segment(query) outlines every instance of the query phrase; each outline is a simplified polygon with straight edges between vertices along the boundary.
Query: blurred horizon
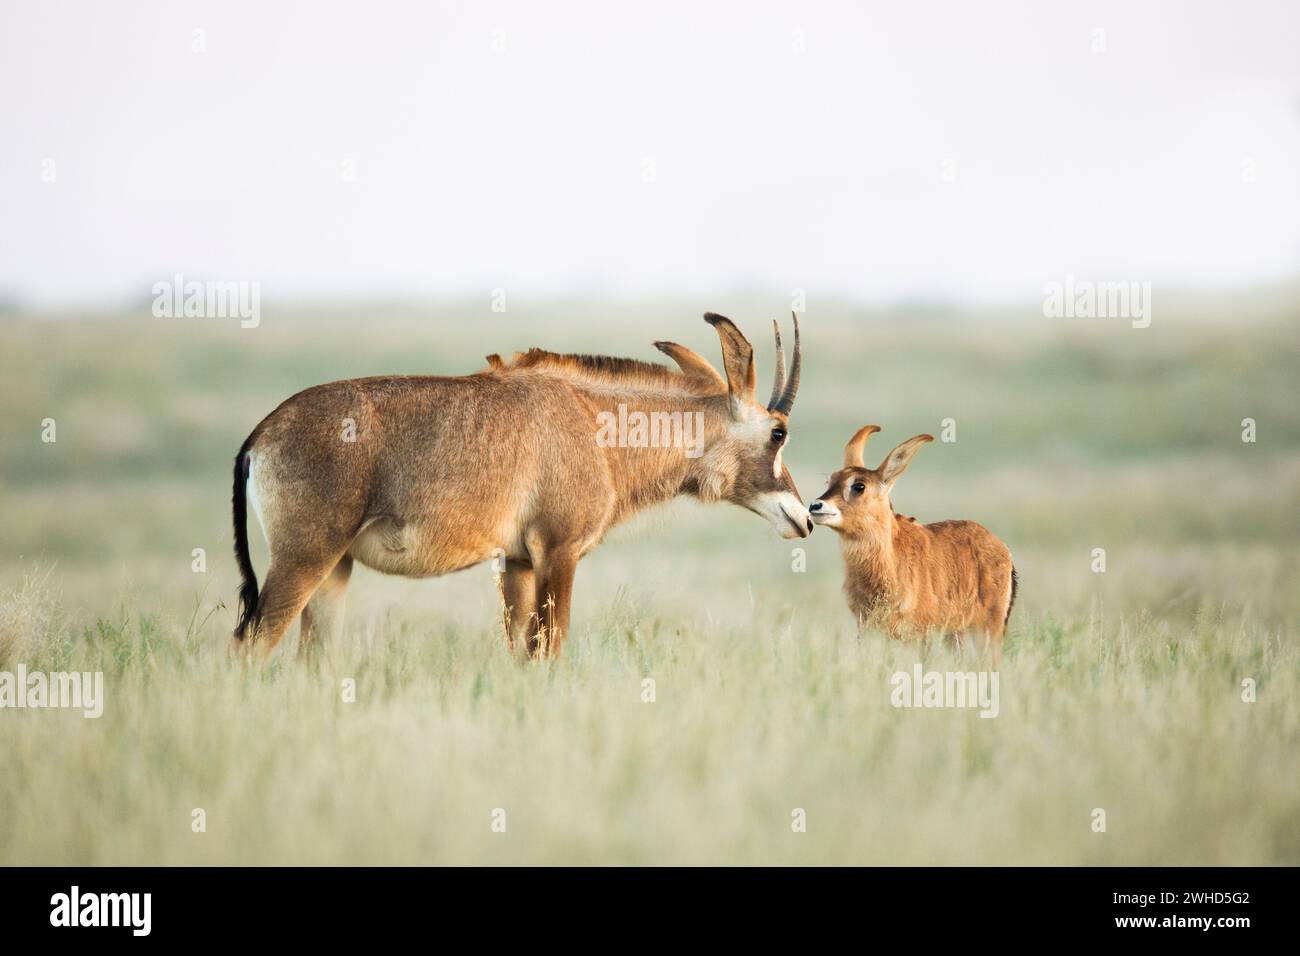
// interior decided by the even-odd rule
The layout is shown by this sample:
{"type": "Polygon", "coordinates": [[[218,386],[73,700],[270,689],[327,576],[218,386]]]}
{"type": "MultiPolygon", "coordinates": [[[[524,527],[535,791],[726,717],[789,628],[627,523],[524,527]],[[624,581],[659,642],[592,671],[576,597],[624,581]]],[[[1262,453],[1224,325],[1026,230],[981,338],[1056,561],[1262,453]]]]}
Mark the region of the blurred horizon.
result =
{"type": "MultiPolygon", "coordinates": [[[[261,287],[261,324],[278,321],[325,321],[363,313],[400,322],[416,317],[441,318],[485,318],[508,327],[520,318],[569,314],[573,321],[596,321],[610,309],[627,309],[642,320],[647,312],[658,312],[667,323],[695,320],[710,311],[724,314],[763,333],[770,319],[786,319],[796,310],[804,322],[852,320],[969,320],[1018,321],[1127,328],[1129,319],[1116,316],[1048,317],[1043,314],[1043,294],[976,303],[918,296],[889,301],[837,296],[806,300],[799,309],[793,309],[785,290],[740,288],[694,297],[677,293],[650,295],[583,295],[580,291],[509,298],[507,309],[493,310],[491,296],[448,295],[422,298],[393,292],[319,298],[304,295],[281,297],[261,287]]],[[[1300,300],[1300,276],[1203,288],[1191,283],[1153,289],[1155,321],[1171,315],[1180,323],[1200,319],[1229,322],[1253,316],[1273,317],[1292,311],[1300,300]]],[[[0,319],[28,319],[43,321],[142,319],[159,322],[188,323],[217,327],[226,324],[241,332],[237,316],[157,317],[150,312],[155,297],[147,293],[95,303],[34,303],[0,292],[0,319]]]]}

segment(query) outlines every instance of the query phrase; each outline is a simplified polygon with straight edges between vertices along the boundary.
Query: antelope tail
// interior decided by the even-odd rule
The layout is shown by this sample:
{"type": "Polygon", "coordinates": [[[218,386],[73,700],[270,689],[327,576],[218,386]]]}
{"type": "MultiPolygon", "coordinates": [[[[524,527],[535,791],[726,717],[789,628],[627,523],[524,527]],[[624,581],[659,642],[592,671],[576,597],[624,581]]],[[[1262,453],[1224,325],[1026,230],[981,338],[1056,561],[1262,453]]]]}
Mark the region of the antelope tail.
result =
{"type": "Polygon", "coordinates": [[[235,459],[232,499],[235,555],[242,579],[239,595],[239,606],[238,619],[234,632],[235,639],[243,639],[247,636],[255,614],[259,593],[258,584],[250,556],[247,532],[247,515],[246,488],[249,471],[248,451],[254,436],[250,435],[245,441],[235,459]]]}
{"type": "Polygon", "coordinates": [[[1011,573],[1011,586],[1010,597],[1006,617],[1004,621],[1004,630],[1009,621],[1011,610],[1014,605],[1018,589],[1018,575],[1016,570],[1013,565],[1011,573]]]}

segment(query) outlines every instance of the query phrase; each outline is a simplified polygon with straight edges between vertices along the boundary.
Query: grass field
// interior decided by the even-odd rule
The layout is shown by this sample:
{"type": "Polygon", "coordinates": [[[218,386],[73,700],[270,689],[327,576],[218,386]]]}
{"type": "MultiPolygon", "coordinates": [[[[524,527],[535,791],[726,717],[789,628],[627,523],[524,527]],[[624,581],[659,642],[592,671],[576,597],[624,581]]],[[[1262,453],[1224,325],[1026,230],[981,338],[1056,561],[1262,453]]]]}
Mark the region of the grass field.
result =
{"type": "MultiPolygon", "coordinates": [[[[758,347],[760,392],[771,376],[770,302],[486,308],[263,309],[262,327],[242,331],[235,320],[154,319],[146,308],[109,318],[0,316],[0,669],[104,671],[107,702],[99,720],[60,710],[0,710],[0,864],[537,863],[1300,864],[1300,402],[1300,294],[1274,290],[1214,299],[1158,300],[1150,329],[1119,320],[1049,320],[1036,313],[970,316],[912,310],[884,316],[827,304],[804,317],[807,365],[786,459],[805,499],[819,494],[853,428],[881,423],[873,453],[954,418],[957,440],[924,447],[894,493],[897,509],[925,521],[958,516],[983,522],[1011,546],[1022,582],[1000,673],[1000,715],[891,707],[889,678],[896,670],[970,668],[941,644],[897,646],[874,634],[858,641],[842,597],[839,544],[829,531],[787,543],[742,509],[678,503],[622,528],[581,564],[564,660],[523,666],[507,656],[490,567],[413,583],[359,569],[350,588],[347,637],[318,672],[300,667],[292,654],[243,679],[224,657],[236,588],[229,513],[230,464],[244,434],[286,395],[322,380],[389,372],[468,373],[487,354],[535,345],[657,359],[650,340],[672,338],[718,361],[715,334],[697,317],[705,305],[731,314],[758,347]],[[42,420],[55,419],[57,441],[42,442],[42,420]],[[806,549],[806,572],[792,571],[794,547],[806,549]],[[1256,421],[1257,442],[1242,442],[1244,418],[1256,421]],[[1093,572],[1094,548],[1106,549],[1106,572],[1093,572]]],[[[265,572],[263,540],[254,528],[254,564],[265,572]]]]}

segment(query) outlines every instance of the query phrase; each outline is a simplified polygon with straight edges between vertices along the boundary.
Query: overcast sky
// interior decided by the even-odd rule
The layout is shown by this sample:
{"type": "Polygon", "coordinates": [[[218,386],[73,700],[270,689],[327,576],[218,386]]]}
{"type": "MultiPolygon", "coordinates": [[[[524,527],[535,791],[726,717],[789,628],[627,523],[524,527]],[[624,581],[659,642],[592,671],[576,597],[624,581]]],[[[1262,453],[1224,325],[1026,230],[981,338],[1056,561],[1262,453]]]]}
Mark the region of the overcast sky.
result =
{"type": "Polygon", "coordinates": [[[1233,284],[1295,276],[1300,255],[1300,3],[1278,2],[706,3],[127,2],[5,0],[0,20],[0,294],[42,306],[148,299],[151,284],[179,272],[192,279],[260,281],[263,297],[488,296],[494,287],[526,295],[712,295],[742,288],[852,297],[868,301],[933,300],[980,303],[1039,297],[1044,282],[1064,275],[1185,285],[1233,284]]]}

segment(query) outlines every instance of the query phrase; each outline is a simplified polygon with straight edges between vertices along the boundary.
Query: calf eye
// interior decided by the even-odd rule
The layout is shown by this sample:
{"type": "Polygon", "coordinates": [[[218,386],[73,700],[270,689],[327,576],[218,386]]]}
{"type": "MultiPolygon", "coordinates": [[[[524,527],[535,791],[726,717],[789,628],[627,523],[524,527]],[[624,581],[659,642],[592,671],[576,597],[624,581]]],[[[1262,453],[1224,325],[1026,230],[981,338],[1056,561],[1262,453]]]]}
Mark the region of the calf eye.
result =
{"type": "Polygon", "coordinates": [[[771,431],[771,439],[773,443],[780,444],[786,439],[786,431],[778,426],[771,431]]]}
{"type": "Polygon", "coordinates": [[[861,494],[865,492],[865,484],[862,482],[856,482],[852,484],[852,488],[853,492],[857,494],[861,494]]]}

